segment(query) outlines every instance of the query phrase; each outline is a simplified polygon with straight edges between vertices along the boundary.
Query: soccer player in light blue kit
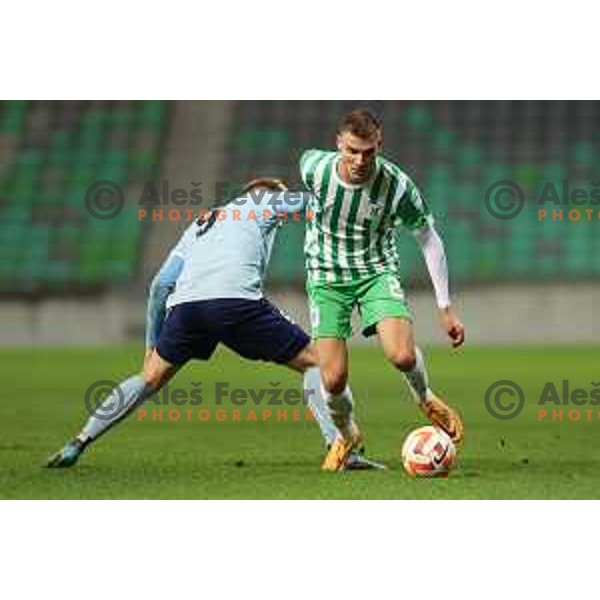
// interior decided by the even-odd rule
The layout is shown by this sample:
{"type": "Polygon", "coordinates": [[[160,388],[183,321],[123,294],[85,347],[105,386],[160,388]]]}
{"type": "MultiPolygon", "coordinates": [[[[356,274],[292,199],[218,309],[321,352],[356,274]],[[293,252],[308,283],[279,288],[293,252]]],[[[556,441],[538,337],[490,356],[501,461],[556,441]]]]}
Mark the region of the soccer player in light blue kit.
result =
{"type": "MultiPolygon", "coordinates": [[[[306,205],[307,193],[291,193],[280,180],[265,178],[248,182],[241,195],[222,207],[208,212],[188,227],[153,280],[148,301],[146,337],[146,355],[142,372],[121,382],[91,416],[77,437],[69,442],[47,462],[47,467],[69,467],[75,464],[85,448],[155,393],[190,359],[208,360],[218,344],[222,343],[243,357],[254,360],[263,360],[285,365],[303,374],[305,397],[318,423],[327,446],[331,446],[338,434],[336,423],[346,422],[353,409],[349,401],[325,403],[315,348],[304,331],[289,320],[263,296],[262,286],[278,226],[302,211],[306,205]]],[[[345,466],[349,469],[382,468],[358,452],[350,456],[345,466]]]]}

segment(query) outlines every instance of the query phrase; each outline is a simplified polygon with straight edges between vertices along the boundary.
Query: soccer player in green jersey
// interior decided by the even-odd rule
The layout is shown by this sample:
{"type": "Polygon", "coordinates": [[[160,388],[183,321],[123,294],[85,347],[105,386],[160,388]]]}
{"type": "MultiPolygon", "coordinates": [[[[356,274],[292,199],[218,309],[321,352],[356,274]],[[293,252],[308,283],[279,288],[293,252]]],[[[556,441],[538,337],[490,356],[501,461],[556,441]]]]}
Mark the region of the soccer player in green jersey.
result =
{"type": "Polygon", "coordinates": [[[380,154],[382,146],[382,125],[369,111],[354,110],[343,118],[337,132],[337,152],[313,149],[305,151],[300,160],[301,177],[313,195],[308,206],[315,217],[306,224],[305,254],[311,322],[320,362],[323,389],[331,414],[340,434],[322,464],[325,470],[342,470],[351,451],[360,444],[361,435],[352,418],[352,397],[348,384],[348,357],[346,341],[352,334],[351,315],[354,307],[358,307],[364,336],[377,334],[385,356],[405,377],[422,411],[435,424],[447,432],[456,443],[462,441],[463,427],[459,415],[430,390],[423,354],[414,343],[412,317],[401,285],[396,235],[401,226],[412,232],[421,247],[434,288],[441,322],[455,348],[464,343],[464,327],[449,299],[447,266],[443,244],[434,227],[433,219],[427,204],[410,178],[399,168],[380,154]]]}

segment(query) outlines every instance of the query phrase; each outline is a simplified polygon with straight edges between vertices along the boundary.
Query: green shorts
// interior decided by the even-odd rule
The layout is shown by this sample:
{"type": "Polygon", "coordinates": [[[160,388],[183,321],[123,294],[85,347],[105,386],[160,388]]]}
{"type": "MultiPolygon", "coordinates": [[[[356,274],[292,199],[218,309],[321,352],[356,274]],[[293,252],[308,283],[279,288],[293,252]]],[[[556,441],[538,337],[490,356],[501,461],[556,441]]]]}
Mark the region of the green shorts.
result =
{"type": "Polygon", "coordinates": [[[386,317],[401,317],[412,321],[412,316],[404,295],[398,276],[388,271],[348,282],[338,283],[331,283],[308,281],[306,287],[308,293],[312,334],[314,338],[328,337],[346,339],[352,336],[351,318],[354,307],[358,307],[363,335],[367,337],[376,333],[376,324],[386,317]]]}

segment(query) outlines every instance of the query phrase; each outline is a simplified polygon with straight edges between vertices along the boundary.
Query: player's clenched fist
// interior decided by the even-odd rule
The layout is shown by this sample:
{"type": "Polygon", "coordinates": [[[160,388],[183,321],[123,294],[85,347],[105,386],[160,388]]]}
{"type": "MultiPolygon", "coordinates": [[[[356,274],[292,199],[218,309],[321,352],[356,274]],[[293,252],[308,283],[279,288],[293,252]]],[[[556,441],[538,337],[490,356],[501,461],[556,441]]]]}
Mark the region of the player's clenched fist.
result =
{"type": "Polygon", "coordinates": [[[442,326],[446,332],[450,339],[453,347],[456,348],[462,345],[465,339],[465,329],[456,312],[452,306],[448,306],[440,309],[440,318],[442,326]]]}

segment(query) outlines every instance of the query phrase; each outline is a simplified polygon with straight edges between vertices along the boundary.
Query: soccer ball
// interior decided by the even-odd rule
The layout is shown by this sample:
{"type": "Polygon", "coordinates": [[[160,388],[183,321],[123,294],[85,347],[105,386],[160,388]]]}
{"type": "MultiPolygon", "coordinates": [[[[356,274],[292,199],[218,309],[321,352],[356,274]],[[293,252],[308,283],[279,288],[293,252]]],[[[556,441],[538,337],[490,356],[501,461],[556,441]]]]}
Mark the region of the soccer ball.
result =
{"type": "Polygon", "coordinates": [[[433,426],[425,426],[412,431],[405,440],[401,452],[403,466],[409,475],[415,477],[447,477],[456,460],[456,449],[450,437],[442,430],[433,426]]]}

